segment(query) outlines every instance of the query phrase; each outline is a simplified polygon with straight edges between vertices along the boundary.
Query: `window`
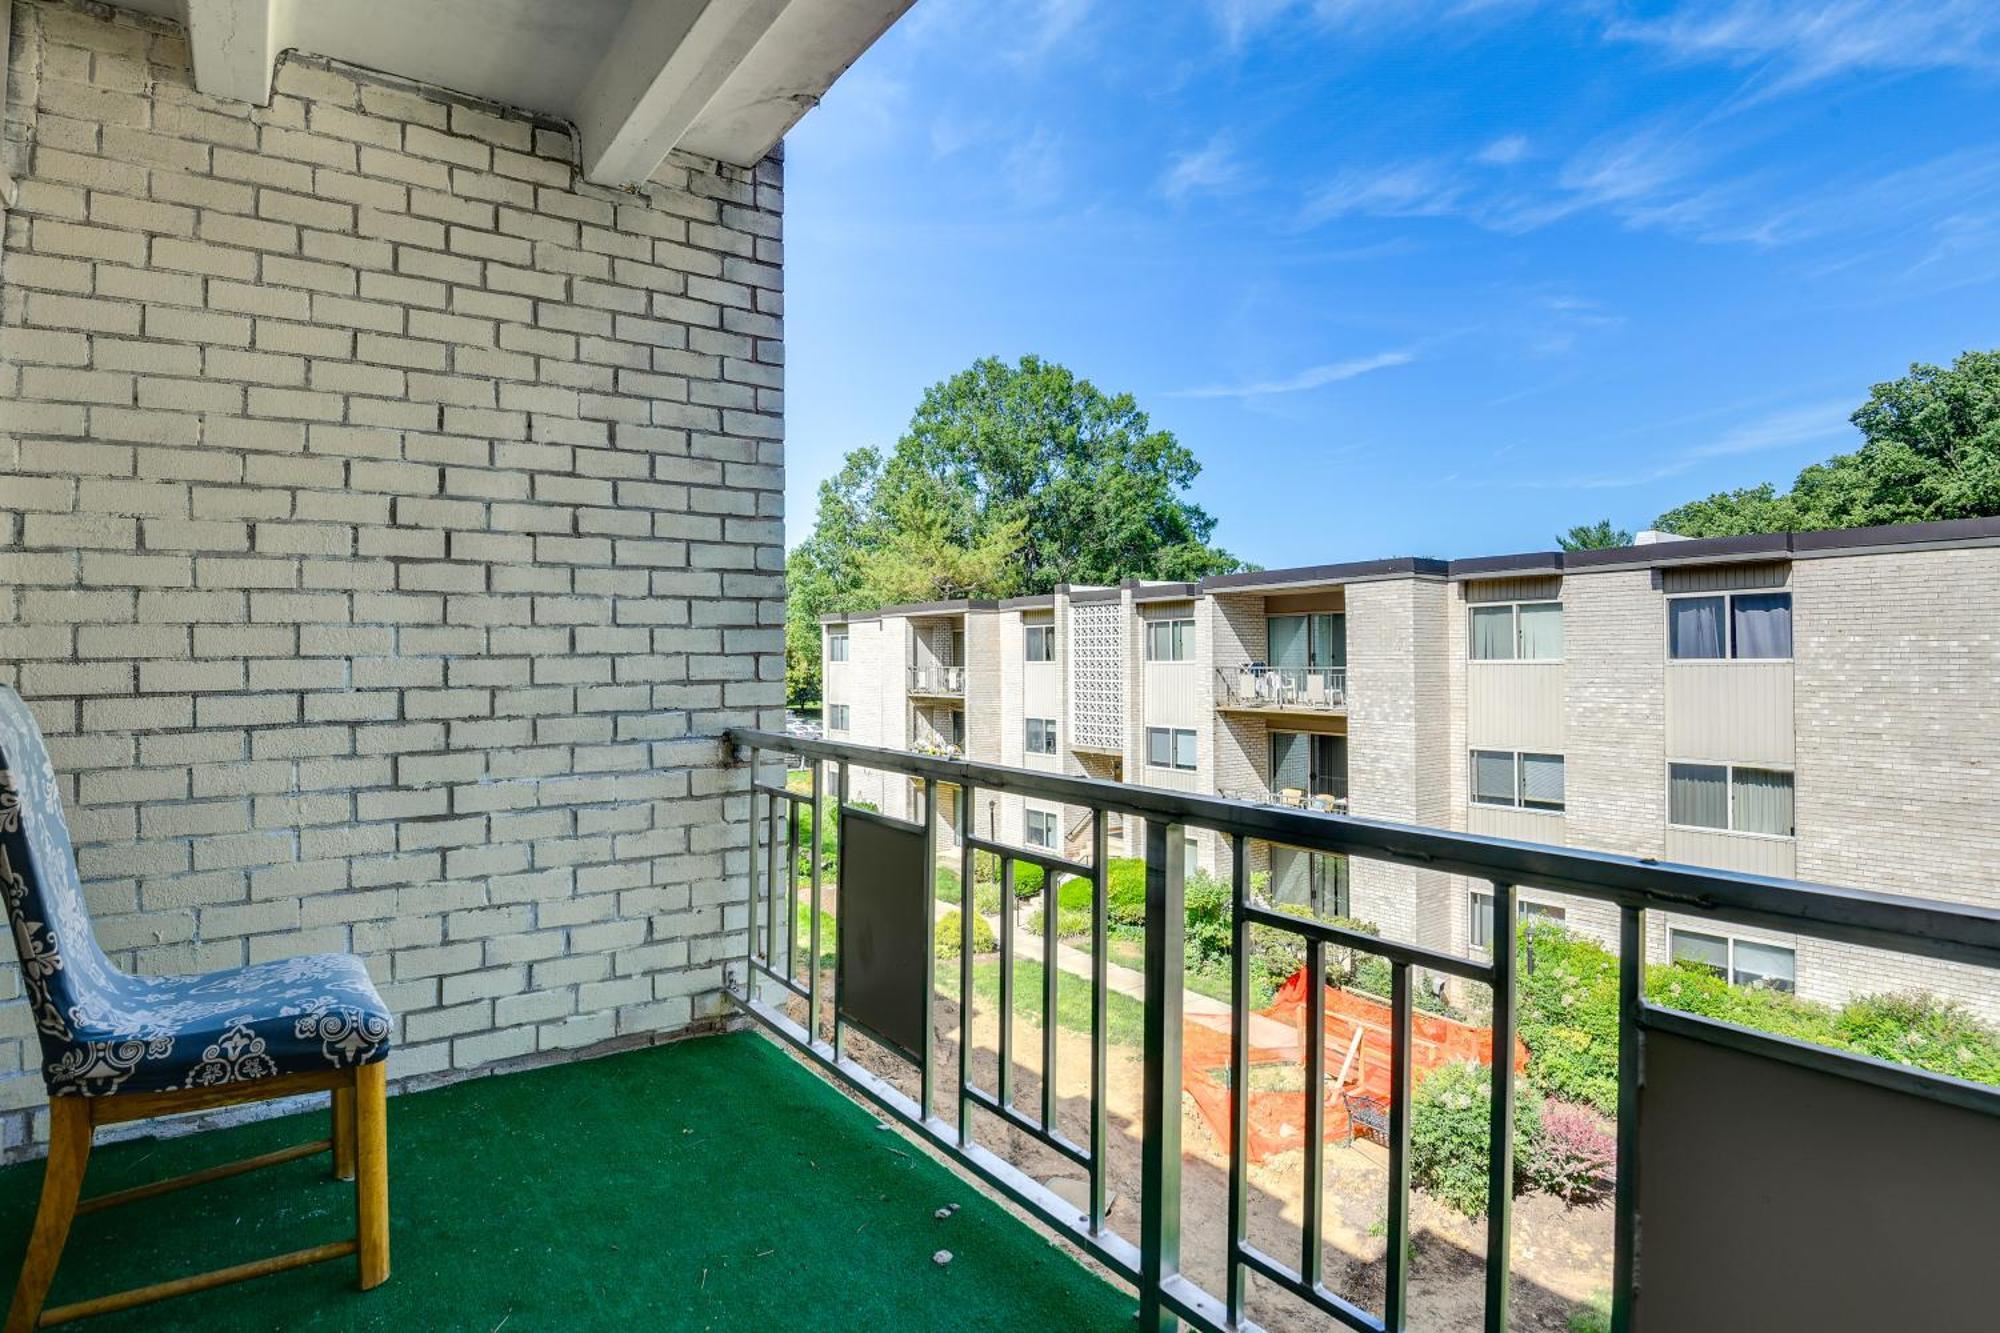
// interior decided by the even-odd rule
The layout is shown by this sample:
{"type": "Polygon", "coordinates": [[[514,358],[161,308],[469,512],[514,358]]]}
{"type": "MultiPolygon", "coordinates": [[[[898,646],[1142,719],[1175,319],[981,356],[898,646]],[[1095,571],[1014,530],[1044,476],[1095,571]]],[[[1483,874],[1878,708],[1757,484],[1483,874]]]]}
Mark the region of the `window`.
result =
{"type": "Polygon", "coordinates": [[[1147,740],[1147,762],[1150,766],[1193,771],[1197,764],[1196,732],[1186,729],[1148,728],[1146,732],[1147,740]]]}
{"type": "MultiPolygon", "coordinates": [[[[1493,895],[1488,891],[1470,890],[1468,936],[1470,947],[1476,950],[1491,952],[1494,915],[1493,895]]],[[[1517,922],[1536,919],[1562,924],[1566,919],[1566,909],[1561,906],[1527,900],[1516,895],[1517,922]]]]}
{"type": "Polygon", "coordinates": [[[1794,775],[1788,771],[1748,766],[1677,762],[1669,764],[1668,821],[1672,825],[1784,837],[1795,836],[1794,775]]]}
{"type": "Polygon", "coordinates": [[[1673,660],[1717,660],[1727,658],[1751,660],[1791,659],[1792,651],[1791,593],[1742,593],[1670,599],[1667,604],[1669,655],[1673,660]]]}
{"type": "Polygon", "coordinates": [[[1187,661],[1193,658],[1195,634],[1195,622],[1191,619],[1160,619],[1147,621],[1146,640],[1146,656],[1148,661],[1187,661]]]}
{"type": "Polygon", "coordinates": [[[1054,662],[1054,631],[1051,625],[1027,625],[1024,630],[1025,660],[1029,662],[1054,662]]]}
{"type": "Polygon", "coordinates": [[[1788,992],[1795,988],[1796,957],[1794,949],[1753,940],[1678,929],[1669,931],[1669,952],[1673,963],[1704,971],[1740,986],[1761,987],[1788,992]]]}
{"type": "Polygon", "coordinates": [[[1026,733],[1025,744],[1026,752],[1030,754],[1053,755],[1057,753],[1056,723],[1053,718],[1026,718],[1026,733]]]}
{"type": "Polygon", "coordinates": [[[1471,753],[1471,798],[1474,803],[1549,811],[1562,811],[1565,807],[1565,780],[1564,759],[1560,755],[1474,749],[1471,753]]]}
{"type": "Polygon", "coordinates": [[[844,628],[829,631],[827,639],[827,657],[830,662],[846,662],[849,658],[849,632],[844,628]]]}
{"type": "Polygon", "coordinates": [[[1059,816],[1056,812],[1036,809],[1031,807],[1026,810],[1026,841],[1029,846],[1051,849],[1057,847],[1059,816]]]}
{"type": "Polygon", "coordinates": [[[1562,607],[1560,602],[1529,603],[1475,606],[1470,609],[1469,654],[1473,661],[1561,661],[1564,649],[1562,607]]]}
{"type": "Polygon", "coordinates": [[[850,728],[850,706],[843,704],[830,704],[828,708],[828,719],[827,724],[830,731],[846,733],[850,728]]]}
{"type": "Polygon", "coordinates": [[[1283,615],[1267,617],[1267,647],[1270,669],[1297,674],[1313,671],[1337,671],[1346,667],[1345,615],[1341,613],[1314,613],[1307,615],[1283,615]]]}

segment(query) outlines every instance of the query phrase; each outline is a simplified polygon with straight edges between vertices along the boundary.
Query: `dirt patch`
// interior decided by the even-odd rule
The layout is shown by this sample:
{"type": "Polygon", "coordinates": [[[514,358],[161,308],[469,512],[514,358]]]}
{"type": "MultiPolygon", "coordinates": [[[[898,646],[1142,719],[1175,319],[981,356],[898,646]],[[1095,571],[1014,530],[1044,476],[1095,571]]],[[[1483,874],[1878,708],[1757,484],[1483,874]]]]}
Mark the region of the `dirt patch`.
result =
{"type": "MultiPolygon", "coordinates": [[[[1613,1217],[1608,1208],[1571,1208],[1542,1195],[1515,1200],[1511,1324],[1518,1329],[1566,1330],[1571,1314],[1610,1284],[1613,1217]]],[[[1329,1143],[1325,1158],[1323,1273],[1326,1286],[1366,1309],[1380,1312],[1386,1251],[1387,1161],[1381,1149],[1364,1141],[1352,1147],[1329,1143]]],[[[1485,1223],[1467,1220],[1418,1192],[1411,1199],[1410,1323],[1416,1328],[1477,1329],[1483,1322],[1485,1223]]],[[[1212,1293],[1221,1293],[1225,1280],[1228,1154],[1191,1099],[1183,1098],[1182,1270],[1212,1293]]],[[[1136,1049],[1113,1045],[1107,1056],[1107,1223],[1127,1239],[1136,1238],[1139,1212],[1142,1070],[1136,1049]]],[[[1300,1261],[1304,1153],[1286,1152],[1248,1170],[1247,1224],[1251,1242],[1295,1268],[1300,1261]]],[[[1081,1174],[1074,1164],[989,1112],[974,1112],[975,1139],[1029,1174],[1069,1193],[1081,1174]]],[[[1074,1142],[1088,1145],[1090,1044],[1085,1033],[1057,1029],[1057,1125],[1074,1142]]],[[[1040,1115],[1042,1030],[1034,1018],[1040,997],[1019,992],[1012,1044],[1014,1103],[1029,1115],[1040,1115]]],[[[1275,1333],[1305,1333],[1325,1328],[1325,1318],[1253,1276],[1249,1282],[1248,1315],[1275,1333]]],[[[942,1074],[932,1114],[956,1121],[951,1093],[958,1060],[959,1010],[953,998],[940,994],[935,1005],[934,1058],[942,1074]]],[[[999,1084],[999,1026],[995,1006],[980,998],[974,1004],[972,1077],[988,1093],[999,1084]]],[[[850,1034],[849,1054],[913,1098],[918,1095],[918,1075],[906,1060],[850,1034]]],[[[803,1004],[793,1004],[793,1018],[803,1022],[803,1004]]]]}

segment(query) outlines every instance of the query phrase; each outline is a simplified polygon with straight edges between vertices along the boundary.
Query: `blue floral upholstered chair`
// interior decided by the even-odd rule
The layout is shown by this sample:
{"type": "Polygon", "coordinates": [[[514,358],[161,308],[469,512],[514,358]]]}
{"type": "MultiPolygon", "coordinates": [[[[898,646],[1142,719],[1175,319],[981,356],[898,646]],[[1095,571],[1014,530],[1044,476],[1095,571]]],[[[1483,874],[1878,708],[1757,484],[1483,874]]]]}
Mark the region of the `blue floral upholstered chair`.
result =
{"type": "Polygon", "coordinates": [[[378,1286],[389,1274],[385,1082],[392,1018],[357,956],[303,956],[201,975],[140,977],[118,970],[95,941],[52,765],[35,721],[15,691],[0,685],[0,884],[40,1045],[50,1108],[50,1148],[34,1229],[4,1330],[12,1333],[351,1254],[357,1255],[361,1288],[378,1286]],[[42,1309],[74,1215],[330,1149],[335,1177],[356,1181],[357,1231],[355,1238],[48,1310],[42,1309]],[[78,1202],[94,1131],[100,1125],[322,1091],[332,1094],[330,1137],[239,1162],[78,1202]]]}

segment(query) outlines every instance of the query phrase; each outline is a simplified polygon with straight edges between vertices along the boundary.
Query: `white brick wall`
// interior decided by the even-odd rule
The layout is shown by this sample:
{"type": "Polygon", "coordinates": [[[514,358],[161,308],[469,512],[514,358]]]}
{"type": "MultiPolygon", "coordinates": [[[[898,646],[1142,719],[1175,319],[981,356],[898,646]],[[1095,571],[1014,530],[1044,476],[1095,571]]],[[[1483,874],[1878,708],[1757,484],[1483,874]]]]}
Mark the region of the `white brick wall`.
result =
{"type": "MultiPolygon", "coordinates": [[[[207,969],[319,949],[360,952],[401,1020],[394,1075],[445,1074],[505,1059],[672,1031],[716,1013],[745,827],[715,734],[730,723],[777,722],[782,686],[781,171],[775,158],[748,172],[677,156],[636,195],[580,184],[568,134],[520,117],[288,58],[268,109],[223,102],[192,91],[179,32],[141,19],[105,19],[38,1],[16,4],[5,163],[21,184],[0,264],[0,673],[27,697],[52,741],[101,938],[125,966],[149,972],[207,969]]],[[[0,1038],[5,1147],[19,1150],[41,1094],[25,1009],[10,1004],[0,1038]]]]}

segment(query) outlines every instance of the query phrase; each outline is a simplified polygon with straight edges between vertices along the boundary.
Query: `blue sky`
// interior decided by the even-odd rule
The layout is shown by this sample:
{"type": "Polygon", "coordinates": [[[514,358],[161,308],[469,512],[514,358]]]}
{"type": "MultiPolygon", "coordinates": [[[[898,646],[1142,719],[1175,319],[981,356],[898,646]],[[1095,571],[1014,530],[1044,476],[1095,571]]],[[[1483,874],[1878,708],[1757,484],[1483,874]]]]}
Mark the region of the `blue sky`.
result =
{"type": "Polygon", "coordinates": [[[1401,554],[1460,555],[1547,548],[1568,524],[1605,516],[1636,530],[1676,503],[1720,488],[1776,480],[1857,441],[1845,419],[1874,382],[1972,347],[2000,347],[2000,4],[1990,0],[1720,0],[1683,4],[1510,0],[919,0],[787,142],[789,538],[808,531],[818,485],[851,447],[894,442],[924,388],[984,355],[1044,354],[1111,390],[1128,390],[1205,463],[1194,497],[1218,517],[1217,541],[1267,567],[1401,554]]]}

